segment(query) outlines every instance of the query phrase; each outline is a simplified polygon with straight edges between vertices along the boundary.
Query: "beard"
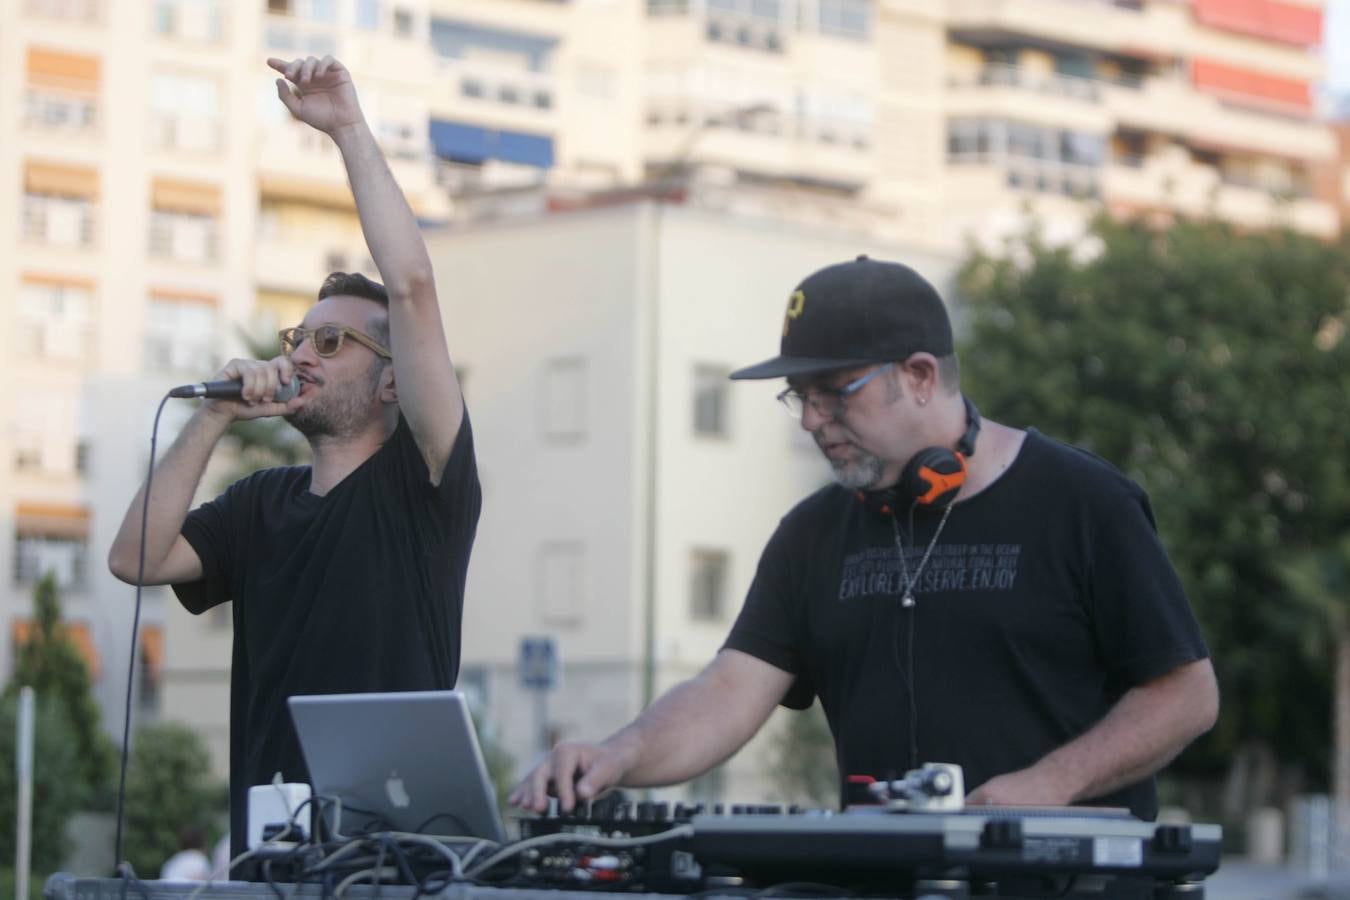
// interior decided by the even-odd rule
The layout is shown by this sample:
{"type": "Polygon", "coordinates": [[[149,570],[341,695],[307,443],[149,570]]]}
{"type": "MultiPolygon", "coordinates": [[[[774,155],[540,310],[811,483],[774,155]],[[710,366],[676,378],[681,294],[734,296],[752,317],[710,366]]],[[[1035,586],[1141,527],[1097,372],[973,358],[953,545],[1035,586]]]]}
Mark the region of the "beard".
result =
{"type": "Polygon", "coordinates": [[[837,458],[825,453],[826,440],[820,432],[812,434],[831,468],[834,479],[841,486],[850,490],[866,490],[875,487],[881,480],[884,474],[884,463],[880,457],[853,444],[851,458],[837,458]]]}
{"type": "Polygon", "coordinates": [[[382,366],[374,366],[367,378],[320,395],[300,409],[284,418],[309,440],[320,439],[343,438],[361,431],[377,413],[371,409],[374,402],[372,394],[379,379],[382,366]]]}
{"type": "Polygon", "coordinates": [[[842,487],[852,490],[867,490],[877,485],[882,479],[884,466],[880,458],[872,454],[859,450],[856,458],[849,460],[829,459],[835,481],[842,487]]]}

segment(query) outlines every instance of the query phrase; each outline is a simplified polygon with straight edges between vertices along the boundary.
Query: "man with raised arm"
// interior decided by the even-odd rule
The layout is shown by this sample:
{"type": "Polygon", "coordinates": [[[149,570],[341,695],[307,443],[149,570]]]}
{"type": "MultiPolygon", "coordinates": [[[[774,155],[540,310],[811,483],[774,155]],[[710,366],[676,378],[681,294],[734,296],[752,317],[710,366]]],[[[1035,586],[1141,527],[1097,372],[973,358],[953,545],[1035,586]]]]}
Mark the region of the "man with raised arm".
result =
{"type": "Polygon", "coordinates": [[[910,267],[860,257],[810,274],[788,298],[779,356],[732,374],[732,378],[787,378],[779,398],[814,438],[838,482],[809,496],[788,512],[765,548],[746,602],[721,651],[701,673],[660,697],[632,723],[601,743],[562,742],[528,774],[511,798],[517,805],[542,812],[552,791],[565,811],[613,785],[663,785],[691,779],[731,756],[761,727],[777,704],[802,709],[819,697],[832,730],[840,775],[890,779],[930,761],[961,764],[973,804],[1030,805],[1109,804],[1151,819],[1158,810],[1153,774],[1216,720],[1218,697],[1207,648],[1155,530],[1147,497],[1139,487],[1103,460],[1038,433],[983,420],[962,392],[947,311],[934,288],[910,267]]]}
{"type": "Polygon", "coordinates": [[[144,584],[171,584],[184,607],[196,614],[232,599],[234,634],[231,694],[231,830],[234,856],[244,845],[247,789],[280,773],[286,781],[309,781],[285,701],[296,694],[447,689],[457,681],[466,570],[482,502],[469,421],[447,349],[429,258],[415,219],[365,121],[349,71],[331,57],[269,61],[281,101],[296,119],[330,136],[341,152],[366,241],[384,285],[355,274],[330,274],[300,325],[281,331],[281,354],[269,360],[232,360],[214,377],[242,383],[241,400],[208,400],[197,410],[154,471],[148,521],[142,522],[143,489],[133,500],[110,552],[110,569],[121,580],[135,583],[144,534],[144,584]],[[191,501],[213,449],[234,421],[280,415],[305,436],[313,452],[313,466],[266,469],[234,483],[219,497],[189,512],[191,501]],[[280,403],[276,391],[298,378],[299,393],[280,403]]]}

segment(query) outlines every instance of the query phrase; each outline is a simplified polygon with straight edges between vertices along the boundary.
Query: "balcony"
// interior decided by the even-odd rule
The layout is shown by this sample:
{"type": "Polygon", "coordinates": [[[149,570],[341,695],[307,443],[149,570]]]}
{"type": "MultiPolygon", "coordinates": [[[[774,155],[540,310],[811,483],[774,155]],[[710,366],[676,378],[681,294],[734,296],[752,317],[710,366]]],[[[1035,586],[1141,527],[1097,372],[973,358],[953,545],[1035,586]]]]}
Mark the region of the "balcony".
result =
{"type": "Polygon", "coordinates": [[[1157,77],[1134,82],[1102,83],[1101,94],[1105,108],[1117,124],[1138,130],[1179,136],[1206,145],[1305,160],[1331,160],[1335,154],[1335,138],[1326,127],[1315,121],[1232,106],[1211,95],[1198,92],[1183,80],[1157,77]]]}
{"type": "Polygon", "coordinates": [[[1282,189],[1191,161],[1178,147],[1144,157],[1127,157],[1114,160],[1104,169],[1102,190],[1104,199],[1111,208],[1124,212],[1160,210],[1193,217],[1213,216],[1242,227],[1258,229],[1284,225],[1310,234],[1326,237],[1334,236],[1338,228],[1337,214],[1333,205],[1300,194],[1299,190],[1282,189]]]}
{"type": "Polygon", "coordinates": [[[973,151],[948,154],[948,161],[954,178],[960,180],[963,173],[975,173],[977,178],[1013,191],[1052,194],[1078,199],[1091,199],[1099,196],[1101,188],[1101,167],[1092,165],[1006,154],[973,151]]]}
{"type": "Polygon", "coordinates": [[[1089,78],[1052,73],[1035,72],[1026,68],[1005,64],[990,64],[973,73],[953,75],[948,79],[948,86],[955,88],[978,87],[1009,87],[1053,97],[1065,97],[1095,104],[1100,95],[1097,81],[1089,78]]]}
{"type": "MultiPolygon", "coordinates": [[[[328,136],[288,118],[261,129],[256,154],[262,194],[272,197],[287,197],[350,209],[354,204],[339,151],[328,136]]],[[[397,182],[419,215],[428,207],[426,193],[434,188],[434,171],[430,163],[429,142],[425,137],[385,133],[379,142],[397,182]]],[[[426,123],[416,123],[417,135],[425,135],[426,123]]]]}
{"type": "Polygon", "coordinates": [[[555,130],[557,122],[557,79],[551,72],[531,70],[523,67],[488,63],[480,61],[438,56],[433,63],[433,79],[442,86],[434,100],[437,115],[480,122],[494,127],[534,132],[555,130]]]}
{"type": "Polygon", "coordinates": [[[790,33],[789,25],[781,19],[750,15],[745,13],[714,9],[710,7],[707,11],[704,26],[704,35],[708,42],[726,44],[741,48],[775,54],[785,53],[790,33]]]}
{"type": "Polygon", "coordinates": [[[1184,55],[1188,36],[1192,31],[1188,4],[1143,4],[1126,0],[947,0],[947,24],[960,41],[979,44],[1012,36],[1032,36],[1066,45],[1137,54],[1146,51],[1163,56],[1184,55]]]}
{"type": "Polygon", "coordinates": [[[992,64],[975,71],[954,74],[947,81],[947,112],[953,116],[994,116],[1040,123],[1051,123],[1070,130],[1104,132],[1110,130],[1112,123],[1101,103],[1103,84],[1096,79],[1037,71],[1022,67],[1002,64],[992,64]]]}
{"type": "Polygon", "coordinates": [[[688,98],[655,99],[648,107],[644,137],[645,158],[658,164],[694,160],[719,163],[763,175],[818,181],[849,188],[859,187],[873,177],[874,157],[870,120],[860,117],[788,114],[774,108],[736,117],[733,109],[688,98]]]}
{"type": "Polygon", "coordinates": [[[350,248],[345,252],[334,252],[334,239],[323,235],[311,236],[297,235],[258,243],[254,256],[254,269],[255,283],[268,290],[292,293],[302,296],[313,296],[316,288],[331,271],[352,271],[365,270],[374,276],[373,266],[366,266],[364,247],[359,254],[355,249],[359,244],[359,236],[343,246],[350,248]]]}

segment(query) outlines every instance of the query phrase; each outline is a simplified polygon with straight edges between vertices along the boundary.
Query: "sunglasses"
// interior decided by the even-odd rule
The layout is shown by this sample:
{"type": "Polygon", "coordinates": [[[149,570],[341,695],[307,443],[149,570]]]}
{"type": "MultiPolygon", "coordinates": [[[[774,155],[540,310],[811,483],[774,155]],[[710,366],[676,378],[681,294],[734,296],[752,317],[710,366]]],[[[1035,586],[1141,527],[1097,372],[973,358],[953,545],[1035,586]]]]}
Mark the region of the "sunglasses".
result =
{"type": "Polygon", "coordinates": [[[353,340],[365,346],[384,359],[392,359],[392,353],[378,342],[359,331],[350,327],[333,324],[324,324],[316,328],[294,327],[283,329],[278,334],[284,354],[290,356],[307,339],[311,339],[313,350],[318,356],[326,358],[333,356],[341,350],[346,337],[350,336],[353,340]]]}

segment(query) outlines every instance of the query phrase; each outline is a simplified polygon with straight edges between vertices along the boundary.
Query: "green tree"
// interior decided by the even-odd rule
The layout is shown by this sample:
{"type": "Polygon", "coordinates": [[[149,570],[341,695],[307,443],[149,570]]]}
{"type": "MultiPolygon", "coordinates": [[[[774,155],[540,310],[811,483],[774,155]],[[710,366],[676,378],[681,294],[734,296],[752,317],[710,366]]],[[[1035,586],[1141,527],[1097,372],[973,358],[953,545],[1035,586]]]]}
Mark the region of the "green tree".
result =
{"type": "MultiPolygon", "coordinates": [[[[39,890],[46,877],[57,869],[69,848],[65,839],[65,828],[69,817],[80,809],[87,795],[86,787],[72,773],[79,770],[79,749],[68,718],[54,703],[35,703],[31,860],[32,884],[39,890]]],[[[10,889],[6,896],[13,896],[13,864],[16,852],[17,784],[16,764],[17,722],[17,698],[7,695],[0,703],[0,867],[0,882],[9,881],[10,889]]]]}
{"type": "Polygon", "coordinates": [[[809,709],[789,712],[784,726],[773,736],[770,748],[771,780],[783,801],[833,809],[838,805],[840,787],[835,747],[822,707],[817,701],[809,709]]]}
{"type": "Polygon", "coordinates": [[[197,733],[183,724],[162,723],[137,728],[130,758],[126,790],[124,855],[142,878],[155,877],[164,861],[178,849],[179,834],[186,828],[195,827],[207,834],[213,833],[216,824],[226,812],[221,806],[223,794],[217,781],[211,776],[209,754],[197,733]]]}
{"type": "Polygon", "coordinates": [[[1296,554],[1283,569],[1287,584],[1298,602],[1307,606],[1315,619],[1325,622],[1327,628],[1308,630],[1308,654],[1315,662],[1331,658],[1333,673],[1333,707],[1331,711],[1333,734],[1333,757],[1332,772],[1333,794],[1341,817],[1350,809],[1350,534],[1345,534],[1337,541],[1296,554]]]}
{"type": "Polygon", "coordinates": [[[1182,221],[1165,230],[1100,217],[1077,247],[1049,247],[1034,228],[995,254],[973,251],[959,276],[970,326],[962,347],[964,386],[991,417],[1018,426],[1036,425],[1051,435],[1095,451],[1140,481],[1151,494],[1160,530],[1206,632],[1224,695],[1220,723],[1178,761],[1183,771],[1220,773],[1239,750],[1266,747],[1322,784],[1327,778],[1329,689],[1325,665],[1298,651],[1319,623],[1291,599],[1279,567],[1294,553],[1350,531],[1350,439],[1344,415],[1350,386],[1347,250],[1290,232],[1242,233],[1213,221],[1182,221]]]}
{"type": "Polygon", "coordinates": [[[38,704],[65,718],[77,752],[72,767],[81,803],[102,807],[109,806],[111,782],[117,755],[115,746],[102,727],[100,712],[91,692],[91,679],[84,659],[64,628],[59,595],[54,575],[49,573],[37,583],[34,593],[34,625],[30,639],[18,649],[14,673],[5,691],[6,698],[12,698],[22,686],[33,686],[38,704]]]}

